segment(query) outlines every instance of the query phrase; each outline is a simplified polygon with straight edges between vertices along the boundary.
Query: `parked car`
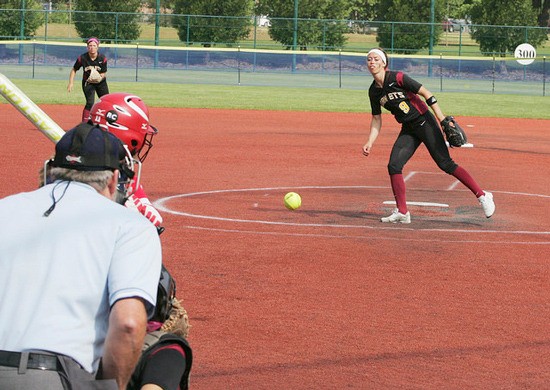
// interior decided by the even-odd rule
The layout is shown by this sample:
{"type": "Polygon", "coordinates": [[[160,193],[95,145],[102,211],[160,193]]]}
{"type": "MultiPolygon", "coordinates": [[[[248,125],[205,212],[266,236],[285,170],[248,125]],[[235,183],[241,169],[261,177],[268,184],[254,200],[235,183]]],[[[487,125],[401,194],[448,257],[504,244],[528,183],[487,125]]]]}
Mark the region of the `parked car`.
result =
{"type": "Polygon", "coordinates": [[[458,27],[454,30],[456,31],[469,32],[471,29],[471,23],[469,20],[465,19],[453,19],[453,21],[458,27]]]}
{"type": "Polygon", "coordinates": [[[269,16],[261,15],[260,14],[259,20],[258,22],[259,26],[264,27],[270,27],[271,25],[271,23],[268,17],[269,16]]]}
{"type": "Polygon", "coordinates": [[[442,23],[443,30],[449,32],[461,31],[462,32],[469,32],[470,30],[471,23],[469,20],[463,19],[458,19],[446,18],[442,23]]]}
{"type": "Polygon", "coordinates": [[[460,28],[460,26],[456,23],[454,19],[446,18],[442,23],[443,30],[447,32],[451,32],[458,31],[460,28]]]}

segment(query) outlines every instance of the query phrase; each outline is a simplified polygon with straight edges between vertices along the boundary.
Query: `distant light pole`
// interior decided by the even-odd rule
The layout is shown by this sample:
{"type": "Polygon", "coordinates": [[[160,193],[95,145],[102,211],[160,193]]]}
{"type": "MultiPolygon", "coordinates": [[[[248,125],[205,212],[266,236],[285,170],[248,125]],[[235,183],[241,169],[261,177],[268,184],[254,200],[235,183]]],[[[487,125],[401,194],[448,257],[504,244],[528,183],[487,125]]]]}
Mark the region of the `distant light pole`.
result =
{"type": "Polygon", "coordinates": [[[435,0],[431,0],[430,13],[430,30],[429,51],[429,55],[433,55],[434,35],[435,31],[434,27],[435,19],[435,0]]]}
{"type": "MultiPolygon", "coordinates": [[[[297,35],[298,27],[298,4],[299,0],[294,0],[294,19],[293,40],[293,49],[294,53],[297,50],[297,39],[298,33],[297,35]]],[[[296,55],[295,53],[292,56],[292,71],[295,72],[296,68],[296,55]]]]}
{"type": "Polygon", "coordinates": [[[160,21],[160,0],[156,0],[156,8],[155,27],[155,46],[159,45],[159,41],[160,21]]]}
{"type": "MultiPolygon", "coordinates": [[[[433,53],[434,38],[435,28],[435,0],[431,0],[430,13],[430,30],[429,51],[429,55],[431,56],[433,53]]],[[[432,75],[432,64],[431,57],[429,60],[428,73],[429,77],[433,76],[432,75]]]]}
{"type": "MultiPolygon", "coordinates": [[[[20,13],[20,39],[23,40],[25,39],[25,15],[26,5],[25,0],[21,0],[20,5],[21,8],[20,13]]],[[[19,45],[19,63],[23,63],[23,49],[22,45],[19,45]]]]}
{"type": "Polygon", "coordinates": [[[294,0],[294,21],[293,40],[293,49],[296,50],[297,48],[297,41],[298,21],[298,4],[299,0],[294,0]]]}
{"type": "Polygon", "coordinates": [[[25,0],[21,0],[20,5],[21,9],[20,16],[20,38],[22,41],[25,37],[25,13],[26,7],[25,0]]]}

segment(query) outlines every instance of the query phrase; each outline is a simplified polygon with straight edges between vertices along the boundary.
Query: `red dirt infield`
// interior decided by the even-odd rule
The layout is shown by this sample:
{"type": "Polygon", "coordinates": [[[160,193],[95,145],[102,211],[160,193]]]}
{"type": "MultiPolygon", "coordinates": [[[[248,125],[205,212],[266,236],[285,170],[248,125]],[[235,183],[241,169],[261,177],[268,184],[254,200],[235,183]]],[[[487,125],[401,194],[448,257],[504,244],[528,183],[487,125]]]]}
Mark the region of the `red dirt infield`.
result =
{"type": "MultiPolygon", "coordinates": [[[[370,158],[360,153],[367,136],[370,114],[151,108],[152,123],[160,129],[143,169],[143,183],[148,194],[163,211],[166,230],[162,237],[165,262],[178,281],[178,294],[188,311],[192,327],[189,339],[195,354],[191,383],[192,389],[435,389],[550,388],[550,175],[550,121],[458,117],[475,147],[451,150],[452,157],[475,177],[483,188],[493,192],[497,207],[494,217],[486,220],[474,196],[451,177],[439,171],[422,146],[406,167],[408,201],[419,203],[411,207],[411,225],[381,225],[379,218],[392,211],[392,198],[386,167],[390,149],[399,127],[389,115],[370,158]],[[303,206],[295,211],[286,211],[281,200],[289,190],[302,194],[303,206]]],[[[38,183],[37,171],[53,151],[53,145],[9,104],[0,104],[0,124],[3,135],[0,171],[3,180],[0,196],[35,189],[38,183]]],[[[44,105],[43,109],[66,130],[78,122],[82,107],[44,105]]]]}

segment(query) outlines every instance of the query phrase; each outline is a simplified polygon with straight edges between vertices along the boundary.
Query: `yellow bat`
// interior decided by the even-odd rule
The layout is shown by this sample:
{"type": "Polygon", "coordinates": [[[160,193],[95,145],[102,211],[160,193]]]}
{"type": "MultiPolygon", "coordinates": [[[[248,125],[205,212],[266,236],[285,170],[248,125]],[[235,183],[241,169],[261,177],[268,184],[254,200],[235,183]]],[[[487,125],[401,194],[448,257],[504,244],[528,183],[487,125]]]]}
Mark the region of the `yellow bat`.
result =
{"type": "Polygon", "coordinates": [[[65,133],[63,129],[56,123],[41,109],[23,92],[4,75],[0,72],[0,94],[20,112],[40,131],[53,142],[56,143],[65,133]]]}

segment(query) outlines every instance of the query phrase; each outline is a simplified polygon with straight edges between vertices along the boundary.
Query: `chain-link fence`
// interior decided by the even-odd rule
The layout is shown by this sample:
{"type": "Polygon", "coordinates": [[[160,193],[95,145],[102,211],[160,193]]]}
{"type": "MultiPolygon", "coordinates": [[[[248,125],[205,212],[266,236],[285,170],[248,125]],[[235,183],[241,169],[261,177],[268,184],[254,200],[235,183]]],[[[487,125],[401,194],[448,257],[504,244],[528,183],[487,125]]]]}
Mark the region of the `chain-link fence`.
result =
{"type": "MultiPolygon", "coordinates": [[[[366,66],[366,55],[362,53],[307,51],[263,50],[236,48],[164,47],[123,44],[100,45],[100,52],[108,57],[109,80],[126,82],[179,83],[272,86],[361,89],[367,90],[373,79],[366,66]]],[[[401,70],[418,79],[432,91],[499,93],[507,93],[546,96],[546,57],[538,58],[529,65],[521,65],[514,58],[488,57],[468,57],[448,56],[442,55],[434,56],[390,55],[391,69],[401,70]]],[[[77,57],[85,52],[85,44],[71,43],[20,41],[2,41],[0,45],[0,71],[9,77],[66,80],[70,70],[77,57]]]]}
{"type": "MultiPolygon", "coordinates": [[[[547,36],[548,32],[545,28],[525,26],[482,26],[463,21],[452,24],[448,21],[433,24],[427,23],[384,22],[357,20],[344,20],[269,18],[262,16],[232,17],[143,13],[90,12],[59,10],[16,10],[0,9],[0,15],[10,16],[11,34],[6,34],[7,27],[0,27],[0,40],[28,40],[74,42],[83,42],[76,28],[78,24],[93,24],[101,34],[97,34],[102,41],[109,43],[169,46],[234,48],[279,50],[283,49],[358,52],[365,52],[383,42],[382,46],[391,53],[460,56],[496,55],[501,56],[511,53],[497,52],[482,53],[479,44],[471,36],[476,30],[483,31],[485,38],[493,40],[512,35],[522,38],[523,42],[529,42],[536,37],[547,36]],[[26,29],[31,21],[38,26],[33,32],[26,29]]],[[[550,53],[550,49],[544,41],[539,51],[550,53]]]]}

